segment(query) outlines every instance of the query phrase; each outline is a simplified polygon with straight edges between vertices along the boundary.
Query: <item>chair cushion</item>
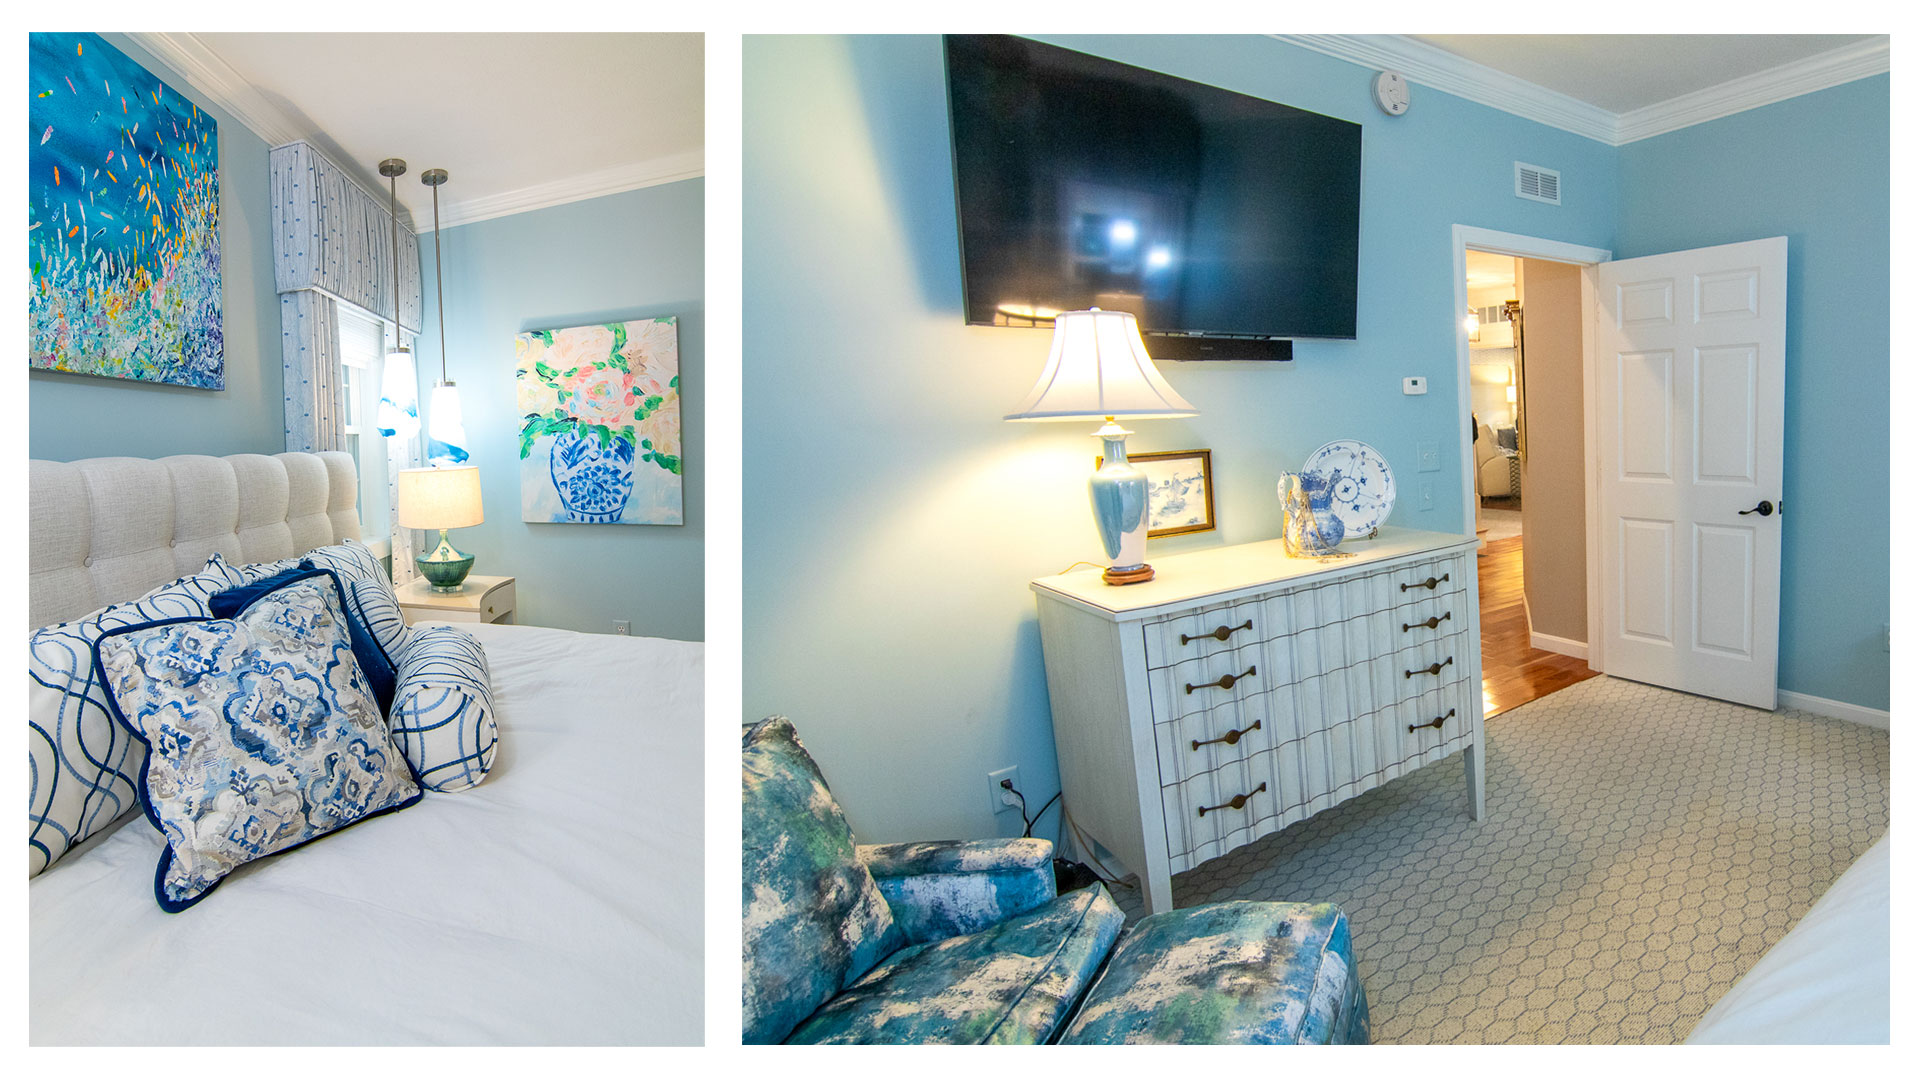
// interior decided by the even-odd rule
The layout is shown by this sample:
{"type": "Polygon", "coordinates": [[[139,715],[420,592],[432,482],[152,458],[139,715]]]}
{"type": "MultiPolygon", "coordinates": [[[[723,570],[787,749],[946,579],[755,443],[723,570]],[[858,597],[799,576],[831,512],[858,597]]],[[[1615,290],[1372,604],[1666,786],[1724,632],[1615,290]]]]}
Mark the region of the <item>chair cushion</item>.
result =
{"type": "Polygon", "coordinates": [[[1366,1043],[1369,1035],[1366,999],[1354,966],[1347,918],[1335,905],[1246,902],[1213,903],[1143,918],[1119,945],[1102,976],[1060,1041],[1064,1043],[1232,1044],[1366,1043]]]}
{"type": "Polygon", "coordinates": [[[899,951],[800,1026],[788,1041],[798,1043],[973,1044],[1037,1044],[1050,1040],[1085,991],[1117,937],[1125,919],[1102,885],[1069,893],[1036,910],[1017,916],[989,929],[899,951]]]}
{"type": "Polygon", "coordinates": [[[856,857],[852,832],[819,771],[786,717],[773,717],[742,728],[742,802],[743,1040],[748,1043],[778,1043],[819,1007],[906,942],[868,868],[856,857]]]}

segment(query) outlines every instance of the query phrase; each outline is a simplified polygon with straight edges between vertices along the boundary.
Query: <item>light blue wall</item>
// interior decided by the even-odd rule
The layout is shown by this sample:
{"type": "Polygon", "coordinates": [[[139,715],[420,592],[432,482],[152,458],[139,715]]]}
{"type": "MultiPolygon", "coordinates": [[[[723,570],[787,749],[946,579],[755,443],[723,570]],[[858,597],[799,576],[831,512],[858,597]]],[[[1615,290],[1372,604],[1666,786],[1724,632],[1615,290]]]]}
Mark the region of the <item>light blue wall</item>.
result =
{"type": "Polygon", "coordinates": [[[28,372],[29,454],[35,458],[61,460],[110,455],[153,457],[184,453],[276,453],[284,449],[284,410],[278,298],[274,291],[268,197],[267,144],[121,34],[102,34],[105,39],[214,117],[218,124],[223,313],[226,389],[214,391],[40,371],[28,372]]]}
{"type": "MultiPolygon", "coordinates": [[[[696,178],[449,228],[440,242],[446,280],[447,370],[460,391],[472,458],[481,470],[485,523],[453,533],[454,544],[476,556],[475,572],[515,576],[520,622],[610,633],[614,619],[631,620],[633,634],[701,641],[704,636],[704,182],[696,178]],[[682,389],[684,526],[525,523],[521,521],[514,340],[524,330],[584,325],[659,315],[678,316],[682,389]]],[[[430,231],[421,237],[426,327],[416,351],[423,405],[439,375],[441,351],[437,326],[433,237],[430,231]]]]}
{"type": "Polygon", "coordinates": [[[1621,210],[1615,255],[1626,257],[1782,235],[1788,238],[1787,344],[1783,579],[1780,624],[1780,686],[1798,692],[1886,710],[1889,700],[1889,660],[1884,637],[1890,594],[1890,457],[1888,396],[1890,372],[1889,77],[1883,74],[1621,147],[1621,210]]]}
{"type": "MultiPolygon", "coordinates": [[[[1048,347],[1047,332],[964,325],[940,40],[929,37],[746,38],[744,104],[744,657],[746,714],[791,714],[864,840],[959,837],[1018,832],[1017,818],[989,813],[986,772],[1018,764],[1031,806],[1040,806],[1058,787],[1034,602],[1026,582],[1099,554],[1084,491],[1098,449],[1088,424],[1010,424],[1000,421],[1036,377],[1048,347]]],[[[1046,40],[1364,124],[1358,341],[1298,343],[1293,364],[1162,365],[1169,381],[1200,410],[1193,419],[1136,423],[1135,450],[1211,447],[1217,484],[1217,532],[1149,544],[1155,555],[1278,536],[1277,475],[1333,437],[1358,437],[1383,450],[1403,485],[1393,524],[1462,531],[1450,226],[1459,223],[1610,248],[1618,198],[1616,151],[1601,144],[1422,88],[1409,115],[1388,119],[1370,103],[1371,71],[1262,37],[1059,37],[1046,40]],[[1512,196],[1514,159],[1562,170],[1566,204],[1555,208],[1512,196]],[[1441,471],[1415,473],[1416,442],[1441,443],[1441,471]],[[1400,380],[1415,373],[1431,380],[1428,396],[1403,397],[1400,380]],[[1436,509],[1415,510],[1414,487],[1432,480],[1436,509]]]]}

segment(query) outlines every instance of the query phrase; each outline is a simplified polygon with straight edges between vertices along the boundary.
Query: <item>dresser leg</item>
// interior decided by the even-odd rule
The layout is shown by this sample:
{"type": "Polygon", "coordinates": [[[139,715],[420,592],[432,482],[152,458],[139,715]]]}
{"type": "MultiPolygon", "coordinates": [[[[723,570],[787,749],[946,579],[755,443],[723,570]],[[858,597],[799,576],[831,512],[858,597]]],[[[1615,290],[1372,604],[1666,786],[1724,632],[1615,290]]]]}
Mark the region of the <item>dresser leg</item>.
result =
{"type": "Polygon", "coordinates": [[[1470,818],[1478,821],[1484,817],[1485,809],[1484,775],[1479,758],[1479,746],[1469,746],[1463,752],[1465,775],[1468,789],[1470,818]]]}
{"type": "Polygon", "coordinates": [[[1157,865],[1148,867],[1142,876],[1145,893],[1147,915],[1173,910],[1170,869],[1164,862],[1157,865]]]}

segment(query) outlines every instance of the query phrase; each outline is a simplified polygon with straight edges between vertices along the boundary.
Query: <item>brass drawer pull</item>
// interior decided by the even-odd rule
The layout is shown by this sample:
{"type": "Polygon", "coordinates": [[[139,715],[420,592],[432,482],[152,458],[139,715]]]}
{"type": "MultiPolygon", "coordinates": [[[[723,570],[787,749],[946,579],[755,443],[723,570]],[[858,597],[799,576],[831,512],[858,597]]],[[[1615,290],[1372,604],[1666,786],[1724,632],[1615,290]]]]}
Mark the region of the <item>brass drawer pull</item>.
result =
{"type": "Polygon", "coordinates": [[[1256,720],[1249,727],[1237,730],[1230,730],[1226,735],[1213,739],[1203,741],[1191,740],[1192,750],[1197,751],[1201,746],[1217,743],[1224,743],[1230,746],[1235,745],[1243,736],[1249,732],[1262,729],[1262,721],[1256,720]]]}
{"type": "Polygon", "coordinates": [[[1180,644],[1184,646],[1191,642],[1209,637],[1225,642],[1231,634],[1240,630],[1251,630],[1253,625],[1251,617],[1240,626],[1232,627],[1222,625],[1214,630],[1203,634],[1190,636],[1185,634],[1180,635],[1180,644]]]}
{"type": "Polygon", "coordinates": [[[1422,728],[1440,728],[1444,721],[1456,715],[1456,709],[1450,708],[1445,715],[1426,723],[1408,725],[1408,731],[1412,732],[1422,728]]]}
{"type": "Polygon", "coordinates": [[[1454,658],[1450,656],[1444,661],[1435,663],[1426,668],[1405,671],[1405,677],[1410,679],[1417,674],[1437,675],[1444,667],[1453,663],[1454,658]]]}
{"type": "Polygon", "coordinates": [[[1423,582],[1405,583],[1399,584],[1400,591],[1404,592],[1416,587],[1425,587],[1431,590],[1436,589],[1438,584],[1450,580],[1450,572],[1437,577],[1430,577],[1423,582]]]}
{"type": "Polygon", "coordinates": [[[1239,810],[1244,808],[1252,795],[1266,791],[1268,784],[1263,781],[1256,789],[1248,793],[1237,795],[1228,802],[1215,806],[1198,808],[1199,817],[1204,817],[1208,812],[1229,809],[1239,810]]]}
{"type": "Polygon", "coordinates": [[[1442,622],[1451,619],[1450,611],[1441,616],[1431,617],[1426,620],[1409,624],[1403,624],[1402,631],[1407,632],[1416,627],[1430,629],[1436,628],[1442,622]]]}
{"type": "Polygon", "coordinates": [[[1247,678],[1256,674],[1256,668],[1251,665],[1245,672],[1237,676],[1231,674],[1223,675],[1219,680],[1201,684],[1185,684],[1185,692],[1190,695],[1197,689],[1209,688],[1230,689],[1239,681],[1247,678]]]}

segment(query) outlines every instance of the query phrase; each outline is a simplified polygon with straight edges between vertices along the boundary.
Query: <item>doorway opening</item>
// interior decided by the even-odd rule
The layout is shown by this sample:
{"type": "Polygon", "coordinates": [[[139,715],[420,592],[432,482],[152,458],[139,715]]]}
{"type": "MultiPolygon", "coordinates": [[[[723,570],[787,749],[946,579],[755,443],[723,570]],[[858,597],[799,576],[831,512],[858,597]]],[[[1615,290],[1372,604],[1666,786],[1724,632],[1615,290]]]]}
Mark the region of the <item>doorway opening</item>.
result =
{"type": "Polygon", "coordinates": [[[1456,227],[1456,294],[1460,308],[1462,427],[1467,434],[1468,497],[1478,537],[1484,715],[1490,717],[1597,675],[1588,664],[1587,508],[1592,456],[1585,420],[1586,350],[1592,266],[1609,257],[1604,251],[1456,227]]]}

